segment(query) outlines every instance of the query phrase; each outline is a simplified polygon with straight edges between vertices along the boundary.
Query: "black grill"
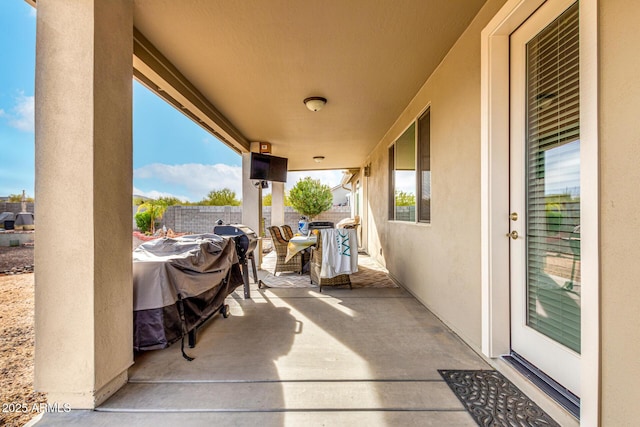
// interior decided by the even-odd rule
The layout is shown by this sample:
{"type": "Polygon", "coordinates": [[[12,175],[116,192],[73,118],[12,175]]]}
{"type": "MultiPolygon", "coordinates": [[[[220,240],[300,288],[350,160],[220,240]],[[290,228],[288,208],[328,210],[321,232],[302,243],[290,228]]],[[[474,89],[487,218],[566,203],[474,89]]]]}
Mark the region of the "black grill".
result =
{"type": "Polygon", "coordinates": [[[258,237],[256,233],[246,225],[240,224],[224,225],[219,223],[213,230],[214,234],[230,238],[234,240],[240,265],[242,266],[242,271],[244,283],[244,293],[245,299],[250,298],[249,281],[248,260],[252,261],[254,281],[257,283],[258,281],[256,265],[254,255],[254,251],[258,242],[258,237]]]}
{"type": "Polygon", "coordinates": [[[308,227],[309,231],[311,231],[315,229],[325,229],[334,228],[334,223],[329,221],[312,221],[314,222],[309,222],[308,227]]]}
{"type": "Polygon", "coordinates": [[[241,263],[245,262],[247,257],[251,255],[256,246],[258,241],[256,233],[247,226],[240,224],[234,224],[232,225],[216,225],[213,230],[214,234],[226,237],[230,237],[234,239],[239,260],[241,263]]]}

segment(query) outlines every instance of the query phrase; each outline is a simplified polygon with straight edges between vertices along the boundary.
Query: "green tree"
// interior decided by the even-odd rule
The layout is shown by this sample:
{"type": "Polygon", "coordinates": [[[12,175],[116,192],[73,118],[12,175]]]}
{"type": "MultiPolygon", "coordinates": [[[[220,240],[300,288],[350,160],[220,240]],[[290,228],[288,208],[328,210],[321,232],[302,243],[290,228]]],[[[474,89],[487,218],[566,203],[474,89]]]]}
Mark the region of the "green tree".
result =
{"type": "MultiPolygon", "coordinates": [[[[263,197],[263,206],[272,206],[272,193],[269,193],[263,197]]],[[[288,195],[286,194],[285,193],[284,200],[284,206],[291,206],[288,195]]]]}
{"type": "Polygon", "coordinates": [[[214,190],[210,191],[207,195],[200,203],[204,205],[217,206],[240,206],[241,202],[236,197],[236,193],[227,188],[220,190],[214,190]]]}
{"type": "Polygon", "coordinates": [[[398,206],[415,206],[416,202],[415,195],[411,193],[403,192],[405,191],[396,190],[395,197],[395,205],[398,206]]]}
{"type": "MultiPolygon", "coordinates": [[[[173,196],[164,196],[156,199],[159,203],[164,203],[168,206],[179,205],[184,205],[189,203],[189,202],[181,200],[173,196]]],[[[142,204],[151,199],[145,197],[139,196],[133,196],[133,205],[138,206],[142,204]]]]}
{"type": "Polygon", "coordinates": [[[133,197],[133,205],[138,206],[145,202],[145,199],[141,197],[133,197]]]}
{"type": "MultiPolygon", "coordinates": [[[[22,194],[10,194],[8,197],[8,202],[13,203],[18,203],[22,202],[22,194]]],[[[25,201],[29,203],[33,203],[34,202],[34,198],[27,196],[26,195],[25,200],[25,201]]]]}
{"type": "Polygon", "coordinates": [[[329,186],[321,184],[319,180],[315,180],[310,177],[305,177],[297,182],[294,187],[290,190],[289,197],[290,204],[296,211],[310,219],[331,208],[333,201],[333,197],[329,186]]]}
{"type": "Polygon", "coordinates": [[[155,233],[155,227],[157,224],[157,220],[161,219],[168,206],[167,202],[162,198],[158,199],[150,199],[139,205],[135,216],[136,224],[141,231],[146,232],[155,233]]]}
{"type": "Polygon", "coordinates": [[[177,198],[172,196],[168,196],[164,197],[159,197],[157,200],[162,203],[166,204],[167,208],[169,206],[180,205],[184,204],[184,202],[177,198]]]}
{"type": "Polygon", "coordinates": [[[547,226],[547,231],[551,234],[557,234],[562,231],[567,229],[567,226],[573,227],[577,224],[571,224],[572,214],[570,206],[574,205],[579,202],[579,199],[574,199],[569,192],[561,194],[553,194],[545,197],[545,206],[547,226]]]}

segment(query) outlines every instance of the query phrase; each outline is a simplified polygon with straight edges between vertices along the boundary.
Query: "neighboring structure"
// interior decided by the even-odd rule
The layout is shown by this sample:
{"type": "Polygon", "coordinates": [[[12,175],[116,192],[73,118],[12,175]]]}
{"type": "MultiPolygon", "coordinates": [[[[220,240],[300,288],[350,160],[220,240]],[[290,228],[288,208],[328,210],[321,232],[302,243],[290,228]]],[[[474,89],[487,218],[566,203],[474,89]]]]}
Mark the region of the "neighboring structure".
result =
{"type": "MultiPolygon", "coordinates": [[[[133,357],[131,341],[131,70],[136,78],[243,155],[243,223],[258,228],[260,195],[249,179],[249,152],[259,150],[257,140],[272,141],[274,155],[288,157],[290,170],[312,170],[313,156],[323,155],[323,169],[361,169],[352,178],[352,213],[362,217],[361,240],[366,251],[386,266],[391,275],[473,348],[566,426],[579,422],[500,357],[518,352],[580,397],[580,422],[585,425],[628,426],[640,420],[637,381],[640,370],[639,249],[633,231],[639,228],[640,195],[635,186],[640,179],[639,121],[634,117],[640,106],[640,58],[637,54],[640,3],[620,0],[471,0],[463,2],[369,2],[362,0],[334,3],[301,2],[295,9],[270,2],[215,2],[198,4],[125,0],[52,2],[38,1],[36,95],[36,187],[39,235],[36,250],[36,388],[48,392],[49,400],[93,409],[125,383],[133,357]],[[408,186],[418,197],[414,214],[404,221],[395,203],[395,192],[408,186]],[[307,111],[301,101],[314,90],[327,92],[328,104],[319,112],[307,111]],[[544,68],[539,52],[554,50],[551,68],[544,68]],[[74,226],[74,234],[58,225],[61,217],[74,226]],[[217,26],[211,19],[231,21],[217,26]]],[[[283,185],[273,185],[273,222],[284,222],[283,185]]]]}
{"type": "MultiPolygon", "coordinates": [[[[19,213],[23,211],[22,207],[22,202],[0,202],[0,212],[11,212],[15,214],[19,213]]],[[[26,203],[26,212],[35,213],[35,203],[26,203]]]]}
{"type": "Polygon", "coordinates": [[[350,206],[351,191],[340,185],[330,188],[333,196],[333,206],[350,206]]]}

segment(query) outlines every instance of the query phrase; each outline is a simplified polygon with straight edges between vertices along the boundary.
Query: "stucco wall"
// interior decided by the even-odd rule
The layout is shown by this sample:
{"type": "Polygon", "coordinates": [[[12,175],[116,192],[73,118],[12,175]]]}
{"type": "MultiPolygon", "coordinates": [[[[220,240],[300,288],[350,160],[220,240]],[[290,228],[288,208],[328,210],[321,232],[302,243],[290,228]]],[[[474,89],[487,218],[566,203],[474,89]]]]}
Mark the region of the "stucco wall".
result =
{"type": "Polygon", "coordinates": [[[640,74],[640,57],[636,51],[640,41],[640,34],[637,30],[637,21],[640,14],[640,3],[635,1],[608,0],[599,2],[600,80],[600,144],[601,294],[601,336],[602,426],[619,426],[636,424],[640,418],[637,385],[640,374],[640,323],[640,291],[638,285],[640,274],[639,252],[637,238],[640,227],[640,195],[636,187],[640,179],[640,123],[636,117],[640,108],[640,86],[637,79],[640,74]]]}
{"type": "Polygon", "coordinates": [[[429,78],[365,163],[371,163],[372,172],[367,181],[369,194],[385,195],[368,199],[370,216],[366,224],[369,235],[368,248],[370,254],[379,257],[396,279],[406,287],[430,309],[473,346],[479,349],[481,340],[480,190],[480,32],[497,11],[504,4],[504,0],[489,0],[437,69],[429,78]],[[387,220],[388,147],[428,105],[431,109],[431,155],[432,181],[431,224],[420,224],[387,220]]]}

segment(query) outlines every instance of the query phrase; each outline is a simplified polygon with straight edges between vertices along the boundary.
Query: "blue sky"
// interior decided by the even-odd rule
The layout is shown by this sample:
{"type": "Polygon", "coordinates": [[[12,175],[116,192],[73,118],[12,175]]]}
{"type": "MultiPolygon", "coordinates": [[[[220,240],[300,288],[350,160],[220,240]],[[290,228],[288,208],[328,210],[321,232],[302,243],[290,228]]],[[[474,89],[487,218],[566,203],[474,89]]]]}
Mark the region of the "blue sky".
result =
{"type": "Polygon", "coordinates": [[[193,201],[201,200],[212,189],[230,188],[240,196],[242,175],[241,166],[241,156],[216,139],[193,122],[138,83],[134,82],[133,138],[134,142],[134,193],[154,198],[163,195],[171,195],[193,201]]]}
{"type": "Polygon", "coordinates": [[[0,196],[19,193],[24,189],[29,195],[34,195],[34,143],[33,118],[35,47],[35,16],[31,8],[23,1],[4,1],[0,10],[0,196]]]}
{"type": "MultiPolygon", "coordinates": [[[[183,200],[199,201],[211,190],[229,188],[241,198],[241,157],[232,150],[134,80],[133,85],[133,110],[134,176],[133,193],[155,198],[159,196],[175,196],[183,200]]],[[[1,0],[0,23],[0,196],[21,193],[24,188],[29,196],[34,196],[34,100],[35,36],[36,11],[22,0],[1,0]]],[[[309,175],[331,186],[338,185],[341,175],[341,171],[289,173],[286,188],[290,188],[300,178],[309,175]]]]}

